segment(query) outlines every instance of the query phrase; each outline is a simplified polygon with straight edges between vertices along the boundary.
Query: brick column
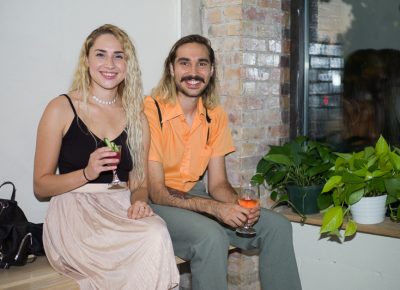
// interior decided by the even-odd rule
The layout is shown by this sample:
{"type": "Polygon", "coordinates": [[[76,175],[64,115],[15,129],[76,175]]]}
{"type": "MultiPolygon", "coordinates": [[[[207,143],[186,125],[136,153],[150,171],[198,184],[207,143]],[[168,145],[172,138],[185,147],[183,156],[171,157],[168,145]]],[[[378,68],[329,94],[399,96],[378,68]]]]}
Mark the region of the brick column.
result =
{"type": "MultiPolygon", "coordinates": [[[[289,55],[290,51],[289,28],[290,0],[203,0],[202,13],[202,34],[210,39],[217,55],[217,67],[222,103],[228,114],[234,140],[237,150],[227,158],[228,177],[234,186],[239,186],[241,180],[249,180],[255,172],[258,161],[268,151],[268,146],[280,144],[289,138],[289,55]]],[[[228,280],[230,290],[260,290],[260,285],[258,277],[258,256],[254,253],[247,253],[243,255],[234,252],[229,258],[228,280]]],[[[262,205],[266,205],[264,198],[262,205]]]]}
{"type": "Polygon", "coordinates": [[[227,158],[227,167],[230,180],[234,186],[240,185],[240,180],[248,180],[255,172],[257,162],[266,152],[269,145],[279,144],[288,138],[288,134],[289,51],[289,0],[203,0],[202,15],[202,33],[210,39],[217,55],[218,76],[220,83],[220,92],[223,105],[229,115],[230,124],[237,151],[227,158]]]}

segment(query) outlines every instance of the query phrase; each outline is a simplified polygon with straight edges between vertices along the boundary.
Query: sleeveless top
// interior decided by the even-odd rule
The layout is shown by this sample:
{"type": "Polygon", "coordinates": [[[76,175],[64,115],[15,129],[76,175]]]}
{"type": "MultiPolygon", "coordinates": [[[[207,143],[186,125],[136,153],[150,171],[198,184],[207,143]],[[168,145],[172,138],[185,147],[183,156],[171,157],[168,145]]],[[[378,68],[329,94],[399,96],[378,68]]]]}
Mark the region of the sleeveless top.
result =
{"type": "MultiPolygon", "coordinates": [[[[69,95],[63,94],[68,100],[75,116],[71,123],[69,128],[62,140],[58,162],[59,173],[62,174],[67,173],[81,169],[87,166],[90,155],[95,149],[106,146],[104,142],[91,132],[82,120],[78,116],[69,95]]],[[[117,145],[122,145],[120,163],[118,164],[117,171],[118,176],[121,181],[128,181],[129,173],[133,169],[132,161],[126,141],[127,141],[127,134],[125,130],[115,139],[111,140],[117,145]]],[[[112,180],[112,171],[106,171],[101,173],[97,179],[90,182],[92,183],[110,183],[112,180]]]]}

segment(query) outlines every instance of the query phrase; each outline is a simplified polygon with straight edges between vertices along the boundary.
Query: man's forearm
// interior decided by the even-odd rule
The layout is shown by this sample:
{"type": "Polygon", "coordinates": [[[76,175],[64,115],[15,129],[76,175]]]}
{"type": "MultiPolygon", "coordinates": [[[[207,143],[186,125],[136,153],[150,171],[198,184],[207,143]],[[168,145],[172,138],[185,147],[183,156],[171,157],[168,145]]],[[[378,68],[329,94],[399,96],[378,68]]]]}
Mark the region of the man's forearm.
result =
{"type": "Polygon", "coordinates": [[[231,203],[237,203],[237,194],[234,188],[228,183],[224,183],[217,186],[213,188],[210,188],[210,194],[214,199],[222,202],[231,203]]]}
{"type": "Polygon", "coordinates": [[[214,216],[216,215],[216,208],[220,202],[212,199],[191,196],[186,193],[176,190],[163,187],[151,193],[151,197],[154,203],[164,205],[176,207],[198,212],[210,214],[214,216]]]}

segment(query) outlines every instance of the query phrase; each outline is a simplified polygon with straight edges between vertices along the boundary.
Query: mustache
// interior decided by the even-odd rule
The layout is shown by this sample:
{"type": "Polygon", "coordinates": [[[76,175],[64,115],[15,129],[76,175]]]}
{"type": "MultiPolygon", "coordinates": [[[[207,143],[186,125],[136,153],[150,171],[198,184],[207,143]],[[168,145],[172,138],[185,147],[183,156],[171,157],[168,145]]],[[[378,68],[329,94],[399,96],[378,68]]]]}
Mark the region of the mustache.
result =
{"type": "Polygon", "coordinates": [[[205,82],[205,80],[201,77],[197,75],[192,75],[194,76],[185,76],[181,78],[181,82],[186,81],[194,80],[203,82],[204,84],[205,82]]]}

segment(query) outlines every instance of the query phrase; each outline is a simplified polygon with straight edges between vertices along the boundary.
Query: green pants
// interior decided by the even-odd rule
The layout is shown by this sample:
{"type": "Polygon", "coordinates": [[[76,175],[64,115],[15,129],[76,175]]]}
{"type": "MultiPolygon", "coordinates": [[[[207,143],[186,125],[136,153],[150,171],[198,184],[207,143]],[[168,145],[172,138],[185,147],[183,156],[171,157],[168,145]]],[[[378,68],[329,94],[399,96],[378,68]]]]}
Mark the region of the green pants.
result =
{"type": "MultiPolygon", "coordinates": [[[[238,237],[233,229],[226,227],[210,217],[191,211],[179,208],[152,204],[153,210],[166,221],[168,229],[172,239],[175,255],[189,261],[192,275],[192,290],[227,290],[227,258],[229,245],[248,250],[253,249],[259,249],[259,272],[263,290],[301,290],[301,285],[293,248],[291,223],[282,215],[263,208],[258,222],[253,226],[257,232],[257,236],[250,238],[238,237]]],[[[205,191],[196,186],[189,194],[202,196],[209,197],[205,191]]]]}

